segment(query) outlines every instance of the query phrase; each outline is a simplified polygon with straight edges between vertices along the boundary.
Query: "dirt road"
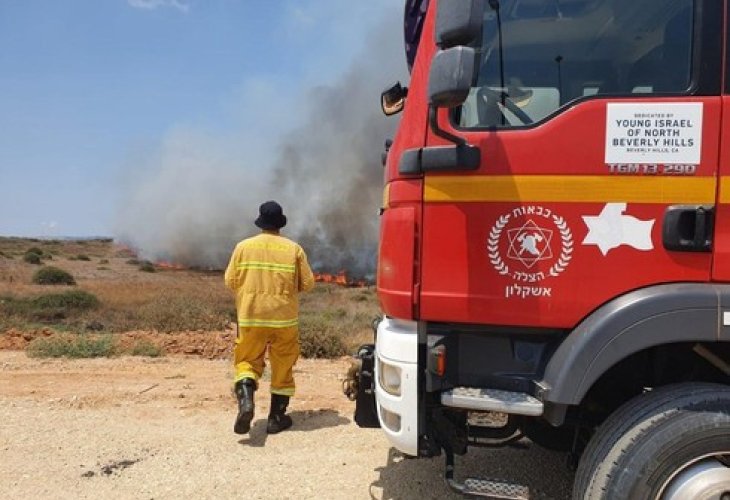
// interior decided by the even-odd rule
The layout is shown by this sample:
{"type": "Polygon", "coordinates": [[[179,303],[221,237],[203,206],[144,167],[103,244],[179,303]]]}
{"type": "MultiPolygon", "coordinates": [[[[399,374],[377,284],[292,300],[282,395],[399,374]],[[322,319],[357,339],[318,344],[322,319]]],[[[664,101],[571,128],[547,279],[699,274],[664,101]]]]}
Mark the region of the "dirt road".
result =
{"type": "MultiPolygon", "coordinates": [[[[443,459],[405,460],[391,448],[379,430],[360,430],[351,420],[353,405],[340,394],[340,381],[348,364],[347,360],[328,361],[300,360],[296,370],[298,397],[292,400],[293,431],[267,437],[264,419],[268,411],[268,388],[265,380],[257,396],[257,415],[251,433],[243,438],[232,433],[235,405],[230,389],[230,367],[227,361],[183,357],[76,360],[29,360],[22,351],[0,351],[0,498],[282,498],[383,499],[448,498],[450,494],[441,477],[443,459]]],[[[531,486],[556,499],[568,497],[571,478],[563,455],[540,450],[528,453],[529,443],[520,443],[514,448],[494,450],[474,450],[457,461],[457,475],[493,476],[508,479],[530,478],[531,486]]]]}

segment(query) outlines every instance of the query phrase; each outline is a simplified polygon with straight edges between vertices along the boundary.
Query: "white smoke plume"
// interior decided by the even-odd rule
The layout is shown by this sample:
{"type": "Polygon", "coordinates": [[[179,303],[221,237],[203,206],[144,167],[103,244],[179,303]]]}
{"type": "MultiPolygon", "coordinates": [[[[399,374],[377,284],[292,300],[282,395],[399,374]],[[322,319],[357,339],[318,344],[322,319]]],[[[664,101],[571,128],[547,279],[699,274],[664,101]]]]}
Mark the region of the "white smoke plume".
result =
{"type": "Polygon", "coordinates": [[[244,90],[253,94],[241,108],[240,123],[255,119],[259,126],[255,134],[250,134],[250,128],[222,134],[188,126],[172,129],[154,154],[144,154],[141,162],[135,162],[136,179],[131,182],[118,220],[117,239],[137,249],[143,258],[168,261],[189,266],[218,269],[224,267],[236,242],[259,231],[253,224],[260,203],[272,199],[280,201],[289,220],[283,234],[301,243],[316,270],[333,272],[343,269],[353,276],[369,276],[374,270],[378,232],[378,209],[381,205],[383,172],[381,161],[384,140],[392,137],[398,118],[385,118],[379,108],[380,91],[398,78],[403,81],[406,69],[400,18],[392,16],[382,22],[337,81],[301,92],[302,99],[277,99],[278,91],[269,89],[264,84],[244,90]],[[282,128],[292,121],[284,117],[301,115],[295,127],[282,134],[282,128]],[[266,102],[267,106],[252,110],[255,102],[266,102]]]}

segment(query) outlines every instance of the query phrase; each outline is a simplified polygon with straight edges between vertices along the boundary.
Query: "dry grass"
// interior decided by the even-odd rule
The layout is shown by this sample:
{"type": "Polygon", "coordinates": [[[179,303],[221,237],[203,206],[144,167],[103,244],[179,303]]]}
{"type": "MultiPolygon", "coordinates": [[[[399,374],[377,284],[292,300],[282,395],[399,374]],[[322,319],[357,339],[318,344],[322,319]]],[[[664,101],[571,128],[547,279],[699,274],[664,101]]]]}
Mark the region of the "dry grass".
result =
{"type": "MultiPolygon", "coordinates": [[[[109,241],[32,241],[25,239],[0,237],[0,334],[11,328],[23,330],[49,326],[57,330],[80,333],[90,330],[111,333],[142,331],[176,332],[181,331],[221,331],[234,325],[235,313],[232,295],[223,285],[222,273],[159,269],[153,273],[140,272],[138,267],[128,263],[133,254],[109,241]],[[75,289],[90,293],[98,299],[98,305],[90,308],[53,308],[52,312],[24,311],[19,306],[9,315],[7,307],[35,303],[38,297],[58,292],[57,287],[32,284],[32,276],[37,266],[23,262],[22,256],[31,247],[41,248],[47,255],[53,255],[53,262],[71,273],[78,283],[75,289]],[[87,261],[76,258],[81,254],[92,257],[87,261]],[[103,269],[97,265],[100,260],[106,261],[103,269]]],[[[313,291],[301,296],[300,321],[302,352],[305,357],[331,357],[353,352],[359,344],[372,341],[371,322],[380,313],[373,288],[346,288],[329,284],[318,284],[313,291]]]]}
{"type": "MultiPolygon", "coordinates": [[[[380,315],[374,288],[346,288],[331,284],[318,284],[312,292],[302,295],[300,303],[300,330],[303,353],[307,353],[307,342],[313,343],[311,348],[316,354],[322,350],[333,353],[337,351],[337,340],[327,340],[333,336],[340,339],[342,347],[340,354],[351,353],[361,344],[371,342],[373,337],[371,325],[373,320],[380,315]],[[333,344],[329,349],[321,346],[328,343],[333,344]]],[[[310,357],[332,357],[329,355],[315,354],[310,357]]]]}

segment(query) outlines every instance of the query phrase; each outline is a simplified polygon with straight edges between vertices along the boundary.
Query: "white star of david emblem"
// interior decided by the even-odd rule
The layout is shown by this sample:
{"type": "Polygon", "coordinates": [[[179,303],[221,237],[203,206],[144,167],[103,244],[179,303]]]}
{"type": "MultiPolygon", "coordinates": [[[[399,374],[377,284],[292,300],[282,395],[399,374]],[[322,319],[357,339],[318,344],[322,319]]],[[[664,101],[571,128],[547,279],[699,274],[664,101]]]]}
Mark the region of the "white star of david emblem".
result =
{"type": "Polygon", "coordinates": [[[528,220],[522,227],[508,230],[509,248],[508,247],[507,257],[519,261],[528,269],[532,268],[538,261],[550,259],[554,256],[551,249],[551,243],[554,231],[540,227],[531,220],[528,220]]]}

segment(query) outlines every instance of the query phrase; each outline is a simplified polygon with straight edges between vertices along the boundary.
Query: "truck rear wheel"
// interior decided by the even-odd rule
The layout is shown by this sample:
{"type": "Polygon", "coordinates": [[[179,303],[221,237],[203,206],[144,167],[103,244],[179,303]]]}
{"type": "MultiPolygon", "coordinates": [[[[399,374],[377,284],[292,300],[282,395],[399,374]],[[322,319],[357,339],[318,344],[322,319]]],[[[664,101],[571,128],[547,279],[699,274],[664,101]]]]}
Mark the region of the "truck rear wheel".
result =
{"type": "Polygon", "coordinates": [[[702,383],[685,383],[663,387],[641,395],[628,402],[611,415],[597,431],[589,443],[580,461],[576,475],[573,494],[573,500],[602,500],[615,498],[676,500],[682,498],[730,500],[730,388],[726,385],[702,383]]]}

